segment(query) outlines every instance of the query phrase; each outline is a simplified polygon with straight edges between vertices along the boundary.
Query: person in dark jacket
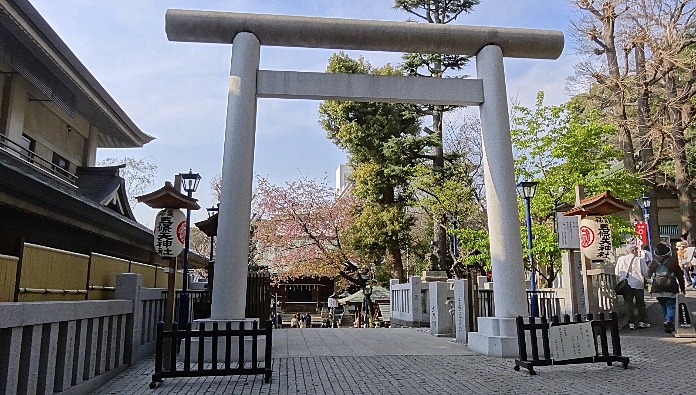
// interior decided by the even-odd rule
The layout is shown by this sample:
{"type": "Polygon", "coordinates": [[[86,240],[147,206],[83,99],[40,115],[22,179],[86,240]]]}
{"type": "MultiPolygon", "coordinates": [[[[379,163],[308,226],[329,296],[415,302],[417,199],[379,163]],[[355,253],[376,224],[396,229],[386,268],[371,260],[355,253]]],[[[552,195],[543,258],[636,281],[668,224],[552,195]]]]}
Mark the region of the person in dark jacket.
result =
{"type": "Polygon", "coordinates": [[[672,256],[670,247],[663,243],[658,243],[654,250],[655,258],[649,268],[648,276],[653,278],[653,282],[651,292],[657,299],[661,306],[665,320],[663,324],[666,332],[670,333],[674,331],[674,324],[676,305],[676,294],[681,292],[685,295],[685,288],[684,273],[679,264],[676,254],[672,256]],[[663,271],[662,264],[667,270],[667,275],[662,275],[663,271]]]}

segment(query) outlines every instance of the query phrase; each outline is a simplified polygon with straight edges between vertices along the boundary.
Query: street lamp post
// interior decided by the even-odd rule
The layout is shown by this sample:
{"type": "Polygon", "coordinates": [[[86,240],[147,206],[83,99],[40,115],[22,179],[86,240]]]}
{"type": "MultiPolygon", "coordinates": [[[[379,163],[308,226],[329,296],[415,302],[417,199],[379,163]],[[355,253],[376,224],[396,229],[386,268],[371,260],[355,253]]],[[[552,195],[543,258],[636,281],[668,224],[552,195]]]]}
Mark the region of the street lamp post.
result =
{"type": "Polygon", "coordinates": [[[457,242],[457,237],[456,233],[457,229],[457,225],[456,216],[453,214],[449,214],[448,213],[447,218],[450,223],[452,227],[452,231],[453,231],[451,240],[452,242],[452,252],[453,260],[455,260],[455,262],[458,255],[457,242]]]}
{"type": "MultiPolygon", "coordinates": [[[[191,210],[187,208],[186,221],[186,229],[184,249],[183,268],[183,279],[179,310],[179,324],[182,325],[188,322],[189,311],[188,290],[188,256],[190,244],[190,230],[191,210]]],[[[193,192],[195,192],[202,177],[197,173],[192,173],[191,168],[189,173],[179,173],[182,181],[182,187],[191,199],[193,192]]]]}
{"type": "Polygon", "coordinates": [[[648,247],[652,257],[653,251],[651,240],[650,226],[649,221],[650,215],[648,210],[651,204],[650,198],[647,194],[643,193],[641,197],[642,203],[642,207],[639,203],[643,211],[644,217],[646,224],[646,231],[647,233],[648,247]]]}
{"type": "Polygon", "coordinates": [[[369,320],[370,310],[369,305],[371,300],[372,288],[372,287],[368,282],[363,289],[364,299],[365,322],[366,327],[369,327],[369,320]]]}
{"type": "Polygon", "coordinates": [[[533,198],[535,194],[535,190],[538,182],[526,181],[522,181],[517,184],[517,190],[519,195],[525,200],[526,214],[527,241],[529,253],[529,258],[531,270],[530,274],[531,292],[532,290],[530,312],[532,317],[537,317],[537,302],[535,275],[535,264],[534,264],[532,248],[533,247],[532,238],[530,203],[531,198],[533,198]]]}

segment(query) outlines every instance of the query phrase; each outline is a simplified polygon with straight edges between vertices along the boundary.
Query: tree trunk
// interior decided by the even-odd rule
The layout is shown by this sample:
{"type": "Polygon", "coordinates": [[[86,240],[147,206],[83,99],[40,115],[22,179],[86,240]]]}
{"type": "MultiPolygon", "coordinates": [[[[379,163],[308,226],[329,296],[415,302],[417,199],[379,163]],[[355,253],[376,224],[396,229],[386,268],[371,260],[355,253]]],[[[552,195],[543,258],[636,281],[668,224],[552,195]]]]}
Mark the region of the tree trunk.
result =
{"type": "Polygon", "coordinates": [[[693,187],[690,182],[688,171],[688,163],[686,154],[684,130],[686,126],[682,121],[682,110],[676,102],[677,91],[676,78],[674,74],[670,72],[665,76],[665,85],[667,96],[669,118],[671,126],[671,136],[673,141],[674,153],[675,179],[675,185],[679,202],[681,214],[681,225],[682,229],[689,232],[690,238],[696,236],[696,220],[695,206],[692,200],[693,187]]]}
{"type": "Polygon", "coordinates": [[[404,283],[406,281],[401,252],[399,239],[398,238],[390,243],[389,248],[387,252],[390,263],[392,278],[398,278],[400,283],[404,283]]]}
{"type": "Polygon", "coordinates": [[[654,244],[659,238],[659,219],[657,206],[657,202],[654,190],[656,183],[656,174],[652,168],[654,158],[654,154],[652,142],[647,135],[650,127],[648,123],[650,111],[649,102],[650,90],[646,80],[645,57],[644,43],[638,42],[635,47],[636,81],[637,92],[636,107],[636,112],[638,135],[639,143],[640,141],[641,174],[647,193],[655,204],[648,208],[649,216],[649,227],[650,233],[649,238],[654,244]]]}
{"type": "Polygon", "coordinates": [[[617,15],[615,9],[615,5],[610,2],[606,2],[603,7],[601,18],[603,26],[603,33],[602,38],[605,45],[604,48],[608,67],[609,79],[607,86],[614,94],[612,106],[616,124],[620,135],[620,142],[623,153],[623,161],[625,169],[632,173],[636,171],[634,155],[634,148],[630,129],[628,126],[624,95],[625,91],[621,83],[621,77],[616,49],[615,26],[617,15]]]}
{"type": "MultiPolygon", "coordinates": [[[[447,268],[446,264],[448,256],[448,240],[445,226],[446,222],[442,216],[433,216],[433,243],[432,241],[433,250],[429,260],[428,270],[439,271],[445,271],[447,268]]],[[[442,106],[436,106],[433,111],[433,132],[437,137],[439,142],[433,150],[433,170],[437,177],[438,182],[442,182],[444,165],[444,153],[442,135],[442,106]]]]}

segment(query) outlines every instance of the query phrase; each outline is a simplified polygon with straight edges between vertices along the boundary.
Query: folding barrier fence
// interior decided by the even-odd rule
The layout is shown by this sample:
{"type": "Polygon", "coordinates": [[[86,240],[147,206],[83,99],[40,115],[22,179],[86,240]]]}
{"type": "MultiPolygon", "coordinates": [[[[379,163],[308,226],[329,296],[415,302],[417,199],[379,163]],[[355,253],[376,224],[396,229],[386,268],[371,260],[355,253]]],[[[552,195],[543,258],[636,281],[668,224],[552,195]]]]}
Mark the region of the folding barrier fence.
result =
{"type": "Polygon", "coordinates": [[[220,329],[217,322],[212,324],[212,329],[207,329],[206,324],[202,322],[197,330],[191,329],[189,325],[180,330],[175,323],[171,331],[165,331],[163,322],[158,324],[155,363],[155,371],[149,388],[155,388],[163,382],[163,378],[172,377],[190,377],[264,374],[266,384],[270,381],[271,375],[272,323],[267,321],[265,329],[259,329],[255,321],[251,329],[244,328],[244,322],[239,322],[239,329],[232,329],[232,322],[227,322],[224,329],[220,329]],[[258,344],[260,336],[265,336],[265,353],[262,367],[259,366],[258,344]],[[250,358],[245,349],[245,343],[249,339],[251,343],[250,358]],[[196,350],[192,350],[192,340],[194,340],[196,350]]]}
{"type": "Polygon", "coordinates": [[[519,371],[521,367],[528,369],[530,375],[535,375],[534,366],[543,366],[605,362],[610,366],[615,362],[620,362],[626,370],[629,363],[629,358],[621,355],[621,349],[617,316],[615,312],[610,312],[610,318],[606,319],[604,313],[600,313],[598,319],[593,319],[593,314],[588,314],[585,321],[580,314],[576,314],[574,323],[569,315],[565,315],[562,323],[558,316],[553,316],[550,324],[545,316],[538,323],[534,317],[529,317],[529,323],[525,323],[525,318],[518,316],[516,320],[517,326],[519,353],[519,359],[515,359],[514,370],[519,371]],[[532,357],[528,359],[527,338],[529,338],[532,357]],[[540,355],[538,335],[541,336],[542,357],[540,355]],[[611,340],[611,353],[609,349],[609,340],[611,340]]]}

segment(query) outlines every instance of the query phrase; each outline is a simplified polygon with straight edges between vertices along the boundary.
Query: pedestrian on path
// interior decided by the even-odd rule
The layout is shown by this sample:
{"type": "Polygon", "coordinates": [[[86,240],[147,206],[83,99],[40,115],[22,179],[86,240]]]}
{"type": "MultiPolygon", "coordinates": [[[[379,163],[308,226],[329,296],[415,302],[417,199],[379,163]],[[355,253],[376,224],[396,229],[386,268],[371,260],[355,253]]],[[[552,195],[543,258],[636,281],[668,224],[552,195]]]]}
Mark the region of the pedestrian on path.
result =
{"type": "Polygon", "coordinates": [[[687,242],[676,242],[677,252],[677,256],[679,264],[684,273],[685,281],[687,287],[692,286],[692,280],[691,276],[692,266],[691,262],[693,255],[696,250],[691,248],[687,248],[687,242]]]}
{"type": "Polygon", "coordinates": [[[669,333],[673,332],[675,328],[674,324],[676,305],[676,294],[680,292],[685,294],[685,289],[684,272],[679,265],[677,256],[671,254],[671,250],[665,243],[659,243],[654,250],[656,258],[650,266],[648,275],[652,277],[652,285],[651,292],[657,299],[661,306],[665,320],[663,324],[665,332],[669,333]]]}
{"type": "Polygon", "coordinates": [[[644,277],[648,272],[648,267],[644,261],[639,258],[638,246],[634,245],[628,245],[628,254],[620,256],[615,267],[615,273],[618,281],[625,278],[628,280],[629,289],[623,296],[626,305],[629,325],[629,329],[633,330],[637,328],[649,328],[650,324],[647,321],[647,312],[644,297],[644,277]],[[636,308],[638,314],[636,315],[636,308]]]}

